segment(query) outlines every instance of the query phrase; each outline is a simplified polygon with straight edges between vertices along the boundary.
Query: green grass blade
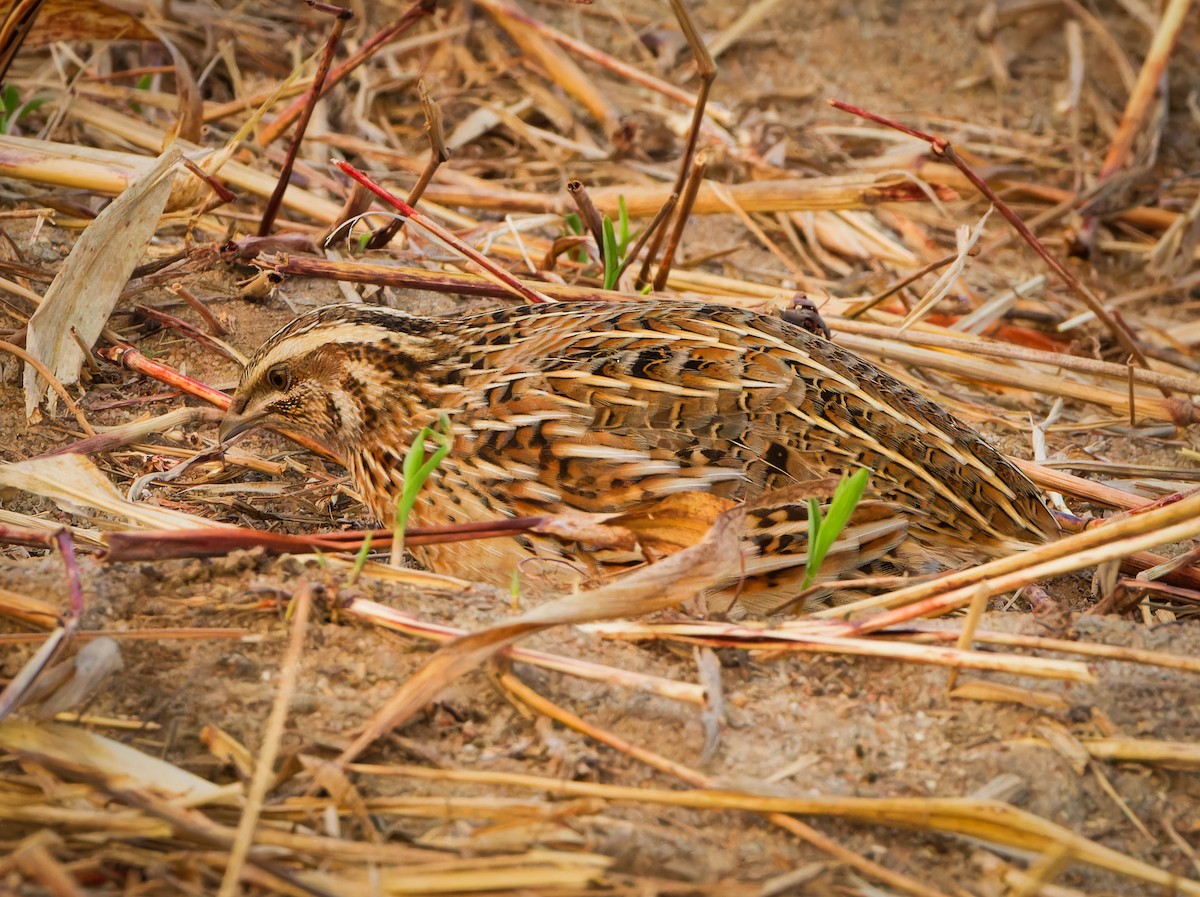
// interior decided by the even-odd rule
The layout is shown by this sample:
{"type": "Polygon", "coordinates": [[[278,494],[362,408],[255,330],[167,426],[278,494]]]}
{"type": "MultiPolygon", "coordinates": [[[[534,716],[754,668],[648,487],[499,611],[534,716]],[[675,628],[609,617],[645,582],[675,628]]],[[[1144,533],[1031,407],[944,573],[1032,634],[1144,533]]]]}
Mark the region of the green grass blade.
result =
{"type": "Polygon", "coordinates": [[[625,200],[623,195],[618,195],[618,226],[617,230],[618,238],[617,242],[618,246],[618,256],[623,260],[625,254],[630,244],[630,221],[625,200]]]}
{"type": "Polygon", "coordinates": [[[417,497],[427,480],[451,451],[453,444],[453,431],[448,417],[444,414],[440,417],[437,430],[425,426],[416,434],[402,463],[403,489],[396,503],[391,558],[392,565],[398,565],[403,556],[405,534],[409,518],[417,497]],[[431,440],[436,444],[432,454],[426,459],[426,443],[431,440]]]}
{"type": "Polygon", "coordinates": [[[820,503],[815,499],[808,499],[809,512],[808,521],[809,526],[808,531],[808,542],[810,546],[817,544],[822,522],[821,516],[820,503]]]}
{"type": "Polygon", "coordinates": [[[602,226],[604,266],[604,275],[603,279],[604,289],[611,290],[615,288],[621,260],[614,229],[613,221],[608,216],[604,216],[602,226]]]}
{"type": "Polygon", "coordinates": [[[352,586],[356,583],[364,568],[368,558],[372,541],[373,533],[367,532],[364,538],[362,546],[356,555],[355,561],[351,571],[347,579],[347,584],[352,586]]]}
{"type": "Polygon", "coordinates": [[[429,431],[428,435],[434,442],[436,447],[429,459],[424,462],[416,473],[415,478],[417,482],[416,491],[420,489],[449,453],[453,444],[453,437],[448,418],[442,414],[438,430],[429,431]]]}
{"type": "Polygon", "coordinates": [[[812,585],[827,554],[845,527],[862,497],[872,471],[867,468],[861,468],[852,475],[839,483],[822,520],[815,502],[810,500],[809,551],[804,582],[804,589],[812,585]]]}

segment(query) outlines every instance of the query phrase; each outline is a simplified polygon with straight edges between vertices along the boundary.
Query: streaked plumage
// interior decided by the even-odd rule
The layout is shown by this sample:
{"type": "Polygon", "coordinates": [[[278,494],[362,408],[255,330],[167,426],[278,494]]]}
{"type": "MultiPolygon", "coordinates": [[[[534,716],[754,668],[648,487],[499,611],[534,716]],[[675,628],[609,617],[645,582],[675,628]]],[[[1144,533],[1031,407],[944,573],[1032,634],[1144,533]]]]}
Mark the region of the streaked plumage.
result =
{"type": "MultiPolygon", "coordinates": [[[[567,507],[594,512],[620,511],[679,491],[700,490],[737,501],[791,484],[849,473],[864,465],[874,470],[866,497],[885,504],[866,504],[854,521],[862,525],[864,558],[886,552],[902,538],[905,519],[910,536],[939,556],[997,555],[1045,538],[1057,528],[1034,485],[971,429],[870,363],[815,334],[768,315],[700,303],[648,301],[622,304],[571,302],[548,306],[514,307],[449,318],[424,318],[366,305],[326,307],[293,320],[258,350],[243,373],[222,435],[264,422],[304,432],[335,447],[347,461],[360,494],[377,519],[390,521],[401,481],[400,464],[416,430],[448,414],[456,432],[455,447],[423,492],[414,520],[422,525],[541,514],[567,507]]],[[[437,571],[507,583],[513,564],[540,549],[532,539],[435,546],[418,551],[421,560],[437,571]]],[[[750,537],[759,547],[758,567],[794,567],[807,512],[803,504],[762,518],[750,537]]],[[[776,573],[766,591],[786,590],[790,581],[776,573]]]]}

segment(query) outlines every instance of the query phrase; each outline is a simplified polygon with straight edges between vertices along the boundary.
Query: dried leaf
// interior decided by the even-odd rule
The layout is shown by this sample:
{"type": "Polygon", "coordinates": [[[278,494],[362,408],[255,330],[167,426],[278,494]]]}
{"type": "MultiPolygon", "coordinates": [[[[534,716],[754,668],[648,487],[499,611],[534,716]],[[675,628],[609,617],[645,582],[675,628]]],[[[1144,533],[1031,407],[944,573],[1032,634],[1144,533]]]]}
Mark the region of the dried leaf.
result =
{"type": "Polygon", "coordinates": [[[26,753],[51,758],[70,765],[83,767],[121,780],[127,785],[186,798],[193,803],[217,796],[222,788],[184,770],[127,746],[73,726],[54,723],[36,723],[22,719],[10,719],[0,724],[0,748],[16,753],[26,753]]]}
{"type": "MultiPolygon", "coordinates": [[[[147,156],[74,144],[68,144],[13,135],[0,134],[0,176],[9,178],[109,195],[117,195],[128,189],[138,177],[153,167],[155,160],[147,156]]],[[[190,208],[211,195],[211,187],[183,169],[176,176],[172,195],[167,204],[168,211],[190,208]]],[[[212,154],[207,151],[194,151],[192,160],[206,163],[212,154]]],[[[72,112],[76,105],[85,101],[73,100],[72,112]]],[[[169,143],[169,138],[164,134],[162,142],[169,143]]]]}
{"type": "Polygon", "coordinates": [[[124,667],[119,645],[111,637],[101,636],[84,644],[73,657],[46,671],[46,675],[38,679],[22,701],[26,704],[38,704],[35,712],[38,719],[49,720],[59,713],[78,709],[95,694],[99,692],[107,680],[124,667]]]}
{"type": "Polygon", "coordinates": [[[1071,765],[1077,775],[1082,775],[1086,771],[1090,756],[1087,750],[1079,740],[1061,724],[1056,721],[1045,719],[1037,721],[1034,727],[1036,733],[1047,741],[1052,749],[1071,765]]]}
{"type": "Polygon", "coordinates": [[[1091,757],[1111,762],[1134,762],[1159,765],[1169,769],[1200,770],[1200,748],[1195,743],[1121,737],[1107,738],[1086,739],[1082,742],[1091,757]]]}
{"type": "Polygon", "coordinates": [[[1056,693],[981,680],[965,680],[950,693],[951,697],[969,700],[1018,703],[1031,708],[1064,712],[1070,709],[1069,703],[1060,695],[1056,693]]]}
{"type": "MultiPolygon", "coordinates": [[[[156,228],[172,188],[172,172],[182,155],[174,146],[163,153],[152,168],[139,177],[88,226],[75,245],[28,324],[28,352],[45,364],[62,384],[75,384],[85,356],[72,331],[87,348],[93,346],[156,228]]],[[[26,414],[31,417],[48,393],[53,407],[54,396],[37,371],[27,364],[25,372],[26,414]]]]}
{"type": "Polygon", "coordinates": [[[77,455],[62,455],[0,465],[0,487],[7,487],[49,498],[69,513],[81,513],[81,509],[90,508],[148,527],[174,530],[225,526],[196,516],[147,504],[131,502],[121,496],[100,470],[87,458],[77,455]]]}
{"type": "Polygon", "coordinates": [[[633,533],[625,527],[612,525],[606,521],[613,520],[614,514],[594,514],[569,509],[547,517],[531,530],[537,533],[550,536],[565,542],[577,542],[594,549],[607,548],[625,550],[632,550],[638,544],[633,533]]]}
{"type": "Polygon", "coordinates": [[[697,645],[693,649],[698,671],[698,678],[704,689],[705,698],[700,718],[704,734],[704,741],[698,764],[701,767],[707,766],[716,756],[719,746],[721,729],[725,716],[725,700],[721,674],[721,664],[715,652],[710,647],[697,645]]]}
{"type": "MultiPolygon", "coordinates": [[[[99,0],[44,0],[31,29],[23,42],[23,46],[31,48],[61,41],[87,41],[120,40],[154,41],[155,37],[134,15],[99,0]]],[[[7,21],[4,34],[0,34],[0,41],[7,37],[7,21]]]]}
{"type": "Polygon", "coordinates": [[[567,847],[581,849],[588,846],[588,840],[568,825],[545,819],[536,819],[528,822],[515,822],[507,820],[503,823],[463,833],[461,824],[457,821],[430,829],[414,840],[415,845],[474,856],[527,851],[531,846],[548,845],[559,848],[567,847]]]}
{"type": "Polygon", "coordinates": [[[441,692],[446,686],[524,636],[557,626],[646,614],[677,605],[728,578],[741,562],[741,534],[745,512],[740,505],[721,514],[699,542],[662,560],[643,567],[600,588],[548,602],[511,621],[456,640],[439,649],[420,670],[412,676],[367,723],[359,737],[338,758],[339,765],[350,762],[385,732],[407,721],[441,692]]]}
{"type": "Polygon", "coordinates": [[[592,853],[534,850],[521,855],[520,863],[486,868],[461,868],[385,867],[365,873],[340,872],[336,875],[324,873],[305,873],[298,876],[312,892],[330,894],[357,894],[378,893],[402,897],[437,894],[510,893],[586,893],[608,877],[604,874],[613,861],[610,857],[592,853]]]}
{"type": "Polygon", "coordinates": [[[200,740],[219,762],[233,767],[244,780],[252,777],[254,770],[254,756],[239,740],[216,725],[208,724],[203,727],[200,734],[200,740]]]}
{"type": "Polygon", "coordinates": [[[6,616],[43,630],[53,628],[58,619],[60,607],[43,600],[22,594],[0,587],[0,616],[6,616]]]}
{"type": "Polygon", "coordinates": [[[182,140],[199,145],[203,137],[203,100],[193,72],[185,56],[166,35],[156,30],[156,35],[160,43],[167,49],[175,69],[175,83],[179,114],[175,136],[182,140]]]}

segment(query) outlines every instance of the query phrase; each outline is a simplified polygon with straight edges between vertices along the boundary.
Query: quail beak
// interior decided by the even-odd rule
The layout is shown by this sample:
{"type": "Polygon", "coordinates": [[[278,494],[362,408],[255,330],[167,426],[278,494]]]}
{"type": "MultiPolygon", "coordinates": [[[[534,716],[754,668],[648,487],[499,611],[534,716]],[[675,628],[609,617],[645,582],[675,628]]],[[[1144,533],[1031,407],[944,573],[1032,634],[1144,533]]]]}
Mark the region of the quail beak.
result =
{"type": "Polygon", "coordinates": [[[230,411],[223,419],[219,425],[218,434],[220,443],[224,444],[234,437],[258,426],[263,416],[262,414],[240,414],[230,411]]]}

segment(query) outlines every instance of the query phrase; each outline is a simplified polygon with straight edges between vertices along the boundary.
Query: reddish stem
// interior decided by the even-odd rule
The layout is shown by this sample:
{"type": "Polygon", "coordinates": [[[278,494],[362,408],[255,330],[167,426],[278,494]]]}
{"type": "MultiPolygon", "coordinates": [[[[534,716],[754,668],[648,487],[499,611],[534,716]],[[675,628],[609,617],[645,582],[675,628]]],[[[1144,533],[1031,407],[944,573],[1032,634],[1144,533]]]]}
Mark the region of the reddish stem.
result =
{"type": "Polygon", "coordinates": [[[66,622],[68,630],[72,630],[78,623],[83,613],[84,605],[80,575],[74,549],[73,541],[70,530],[64,527],[54,534],[54,539],[65,566],[71,605],[71,611],[66,622]]]}
{"type": "Polygon", "coordinates": [[[510,291],[528,302],[536,304],[553,301],[548,297],[525,285],[507,271],[497,265],[481,253],[417,210],[347,162],[338,160],[334,162],[336,167],[402,213],[407,218],[481,268],[485,274],[504,284],[510,291]]]}
{"type": "MultiPolygon", "coordinates": [[[[948,141],[904,125],[888,118],[831,98],[828,103],[835,108],[883,125],[929,143],[934,154],[952,163],[996,208],[1020,235],[1110,332],[1130,355],[1142,366],[1148,368],[1149,364],[1143,352],[1130,335],[1095,296],[1088,291],[1044,246],[1009,206],[1003,202],[987,183],[958,155],[948,141]]],[[[1169,397],[1170,393],[1164,389],[1164,395],[1169,397]]]]}
{"type": "MultiPolygon", "coordinates": [[[[417,0],[399,19],[362,44],[360,50],[332,70],[321,93],[325,93],[349,73],[422,18],[432,14],[436,10],[437,0],[417,0]]],[[[261,132],[259,142],[262,147],[270,144],[293,122],[302,114],[307,100],[302,98],[292,104],[261,132]]]]}
{"type": "Polygon", "coordinates": [[[111,348],[98,350],[99,355],[130,370],[171,386],[186,394],[199,398],[223,410],[227,410],[232,400],[228,395],[182,374],[171,367],[149,359],[133,346],[122,344],[111,348]]]}
{"type": "Polygon", "coordinates": [[[335,19],[310,89],[303,99],[304,103],[294,135],[288,150],[275,188],[266,206],[259,230],[259,237],[268,235],[280,207],[291,176],[295,161],[308,124],[322,91],[344,28],[352,13],[347,9],[307,0],[310,6],[335,15],[335,19]]]}
{"type": "Polygon", "coordinates": [[[0,544],[15,545],[43,549],[51,547],[55,541],[53,535],[29,528],[0,524],[0,544]]]}

